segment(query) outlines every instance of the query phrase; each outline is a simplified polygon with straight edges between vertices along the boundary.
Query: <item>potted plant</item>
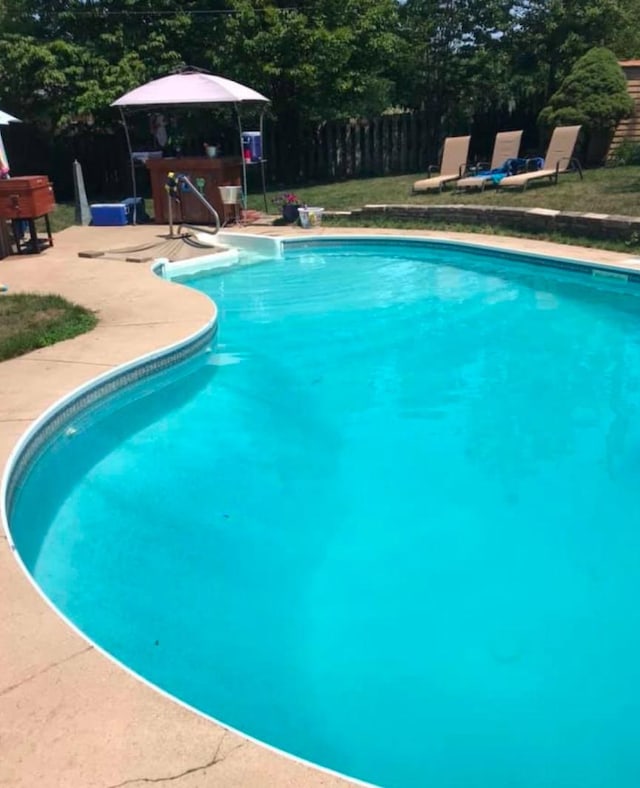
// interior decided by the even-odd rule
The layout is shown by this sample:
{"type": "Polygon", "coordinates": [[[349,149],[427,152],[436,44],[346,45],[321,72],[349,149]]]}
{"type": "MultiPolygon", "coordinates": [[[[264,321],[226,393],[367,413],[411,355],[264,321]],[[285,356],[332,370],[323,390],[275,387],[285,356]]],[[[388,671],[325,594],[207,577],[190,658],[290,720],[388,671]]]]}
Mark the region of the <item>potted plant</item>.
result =
{"type": "Polygon", "coordinates": [[[295,223],[298,219],[299,213],[298,213],[301,202],[297,195],[293,193],[284,193],[272,199],[274,204],[281,206],[282,214],[283,219],[288,223],[295,223]]]}

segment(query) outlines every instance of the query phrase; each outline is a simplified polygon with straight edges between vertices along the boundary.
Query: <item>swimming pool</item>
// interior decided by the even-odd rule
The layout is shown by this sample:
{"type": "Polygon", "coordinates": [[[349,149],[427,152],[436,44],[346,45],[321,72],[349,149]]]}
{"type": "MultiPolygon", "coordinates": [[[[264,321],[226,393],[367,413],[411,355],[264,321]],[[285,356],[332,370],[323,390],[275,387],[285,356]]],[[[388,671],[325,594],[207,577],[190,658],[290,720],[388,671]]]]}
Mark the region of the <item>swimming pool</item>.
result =
{"type": "Polygon", "coordinates": [[[11,517],[13,536],[25,564],[55,604],[95,641],[146,678],[220,720],[301,757],[383,785],[636,785],[637,590],[638,357],[637,292],[452,246],[361,243],[294,247],[282,259],[189,281],[219,303],[220,325],[217,346],[153,386],[121,395],[99,411],[65,425],[18,488],[11,517]]]}

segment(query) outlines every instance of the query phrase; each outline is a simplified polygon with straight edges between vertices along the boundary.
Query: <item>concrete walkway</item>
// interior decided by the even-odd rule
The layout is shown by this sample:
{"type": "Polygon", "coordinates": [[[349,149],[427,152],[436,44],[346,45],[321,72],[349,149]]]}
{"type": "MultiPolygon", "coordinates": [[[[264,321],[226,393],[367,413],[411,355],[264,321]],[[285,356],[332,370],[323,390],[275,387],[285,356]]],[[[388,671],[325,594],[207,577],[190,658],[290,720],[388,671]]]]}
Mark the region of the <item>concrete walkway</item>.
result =
{"type": "MultiPolygon", "coordinates": [[[[24,788],[117,788],[125,785],[137,788],[156,782],[183,788],[209,786],[341,786],[348,782],[292,760],[231,733],[188,710],[133,677],[72,631],[46,604],[21,571],[2,534],[0,544],[0,785],[24,788]]],[[[78,258],[78,251],[141,244],[160,235],[163,228],[142,226],[119,228],[71,228],[55,236],[56,246],[37,256],[11,257],[0,263],[0,280],[9,286],[9,292],[57,293],[98,312],[99,326],[90,333],[0,364],[0,458],[3,467],[16,440],[42,411],[77,386],[118,365],[187,337],[213,318],[216,307],[201,293],[154,277],[147,265],[110,260],[78,258]]],[[[616,265],[628,265],[628,256],[523,240],[457,235],[462,239],[616,265]]],[[[260,233],[281,233],[283,228],[259,228],[260,233]]],[[[382,234],[417,235],[404,231],[378,231],[382,234]]]]}

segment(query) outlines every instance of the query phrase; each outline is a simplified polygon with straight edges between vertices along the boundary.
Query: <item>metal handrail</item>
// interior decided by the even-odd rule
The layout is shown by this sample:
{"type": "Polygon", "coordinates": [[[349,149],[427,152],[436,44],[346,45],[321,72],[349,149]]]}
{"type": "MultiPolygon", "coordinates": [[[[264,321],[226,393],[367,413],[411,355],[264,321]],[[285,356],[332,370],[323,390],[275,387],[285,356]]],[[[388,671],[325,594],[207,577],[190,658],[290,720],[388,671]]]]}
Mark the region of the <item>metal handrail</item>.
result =
{"type": "MultiPolygon", "coordinates": [[[[195,197],[203,204],[214,217],[216,226],[215,230],[182,222],[179,227],[179,235],[183,235],[180,231],[183,227],[209,233],[214,235],[220,231],[221,227],[220,218],[218,213],[208,200],[204,196],[193,184],[187,176],[183,174],[175,174],[172,179],[176,185],[182,183],[186,184],[195,197]]],[[[168,212],[170,231],[170,236],[174,238],[173,231],[172,188],[167,187],[168,203],[168,212]]]]}

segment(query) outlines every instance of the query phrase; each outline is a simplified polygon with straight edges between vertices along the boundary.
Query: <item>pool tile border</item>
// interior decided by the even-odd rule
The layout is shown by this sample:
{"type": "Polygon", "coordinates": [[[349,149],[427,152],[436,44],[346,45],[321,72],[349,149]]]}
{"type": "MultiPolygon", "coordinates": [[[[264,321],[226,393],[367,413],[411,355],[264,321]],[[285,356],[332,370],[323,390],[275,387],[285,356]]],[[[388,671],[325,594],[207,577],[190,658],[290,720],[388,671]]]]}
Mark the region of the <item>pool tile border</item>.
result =
{"type": "Polygon", "coordinates": [[[35,422],[16,447],[9,461],[4,501],[5,511],[10,519],[16,492],[25,475],[51,437],[62,430],[71,420],[104,398],[167,369],[194,356],[202,350],[214,339],[217,332],[217,318],[203,329],[179,344],[154,353],[134,362],[130,362],[97,378],[70,394],[47,411],[35,422]]]}
{"type": "Polygon", "coordinates": [[[602,264],[592,261],[583,261],[551,256],[540,253],[489,247],[466,240],[462,241],[424,237],[403,237],[387,235],[366,238],[352,235],[342,238],[335,238],[318,236],[305,238],[286,238],[283,245],[285,250],[289,248],[314,248],[319,241],[329,247],[333,245],[338,246],[344,242],[345,238],[364,244],[375,244],[381,237],[411,246],[429,245],[445,249],[468,249],[479,255],[548,268],[570,271],[592,277],[596,273],[608,278],[627,281],[633,283],[640,283],[640,270],[634,271],[622,265],[602,264]]]}

